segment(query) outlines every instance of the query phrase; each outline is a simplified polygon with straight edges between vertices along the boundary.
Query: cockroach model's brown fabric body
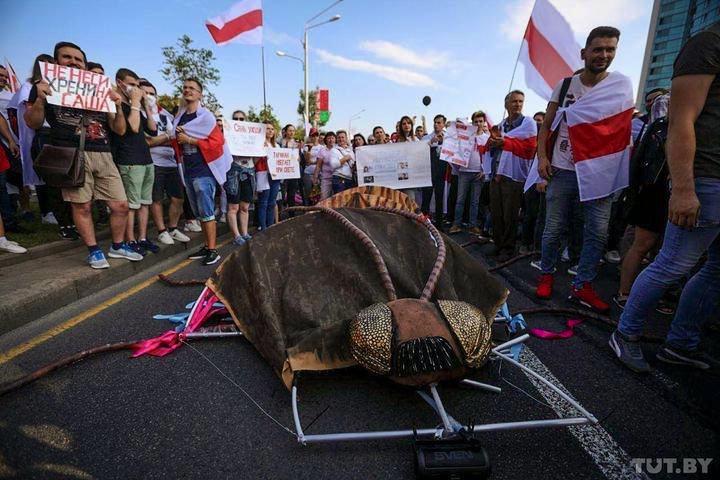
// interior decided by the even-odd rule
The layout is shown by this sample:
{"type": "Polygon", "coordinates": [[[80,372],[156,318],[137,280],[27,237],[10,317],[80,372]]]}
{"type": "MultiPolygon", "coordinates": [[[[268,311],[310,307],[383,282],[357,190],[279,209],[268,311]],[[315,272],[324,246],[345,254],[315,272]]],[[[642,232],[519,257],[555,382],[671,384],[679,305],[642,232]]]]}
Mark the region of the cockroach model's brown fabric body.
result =
{"type": "Polygon", "coordinates": [[[483,365],[489,353],[491,321],[509,293],[500,282],[488,274],[482,265],[452,241],[446,241],[428,221],[412,213],[417,206],[404,194],[388,189],[362,187],[344,192],[315,207],[299,207],[308,213],[280,223],[259,234],[228,257],[208,281],[208,286],[227,306],[238,326],[289,387],[296,372],[307,370],[330,370],[359,364],[400,384],[415,386],[458,378],[483,365]]]}

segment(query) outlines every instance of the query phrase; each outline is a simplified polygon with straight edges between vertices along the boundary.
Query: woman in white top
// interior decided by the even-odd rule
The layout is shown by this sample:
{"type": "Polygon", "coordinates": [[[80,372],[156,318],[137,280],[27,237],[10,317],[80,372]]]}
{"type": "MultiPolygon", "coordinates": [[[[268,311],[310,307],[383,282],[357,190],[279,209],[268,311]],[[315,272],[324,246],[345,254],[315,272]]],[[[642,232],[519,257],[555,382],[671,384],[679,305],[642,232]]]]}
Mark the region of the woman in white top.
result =
{"type": "Polygon", "coordinates": [[[335,194],[346,190],[353,187],[352,168],[355,161],[353,149],[349,146],[346,132],[341,130],[337,132],[337,145],[335,149],[337,153],[332,154],[330,158],[333,170],[332,175],[332,193],[335,194]]]}
{"type": "Polygon", "coordinates": [[[313,183],[317,183],[319,177],[321,180],[321,200],[328,198],[332,195],[332,178],[334,169],[333,165],[337,165],[342,154],[337,148],[336,142],[337,138],[335,132],[330,131],[326,133],[324,139],[325,147],[318,156],[317,166],[313,178],[313,183]]]}
{"type": "MultiPolygon", "coordinates": [[[[480,192],[484,175],[482,168],[482,160],[476,147],[470,156],[467,167],[458,166],[458,191],[453,220],[453,224],[449,232],[451,234],[460,232],[464,209],[466,202],[466,196],[470,194],[470,209],[469,216],[470,232],[479,236],[482,232],[478,225],[478,215],[480,199],[480,192]]],[[[472,114],[472,123],[476,127],[475,138],[475,145],[484,145],[489,135],[483,132],[486,121],[486,116],[484,112],[479,111],[472,114]]]]}

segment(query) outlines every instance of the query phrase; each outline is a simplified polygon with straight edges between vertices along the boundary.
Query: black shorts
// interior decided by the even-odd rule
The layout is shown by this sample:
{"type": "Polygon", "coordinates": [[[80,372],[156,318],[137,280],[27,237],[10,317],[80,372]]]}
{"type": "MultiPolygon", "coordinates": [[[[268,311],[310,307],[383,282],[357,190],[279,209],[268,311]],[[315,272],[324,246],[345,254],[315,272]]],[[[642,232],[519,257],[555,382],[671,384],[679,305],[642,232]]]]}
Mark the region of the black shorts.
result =
{"type": "Polygon", "coordinates": [[[658,184],[642,186],[632,205],[628,219],[628,224],[636,226],[655,233],[662,234],[668,221],[668,205],[670,195],[667,182],[659,182],[658,184]]]}
{"type": "Polygon", "coordinates": [[[152,202],[158,202],[163,200],[166,194],[170,197],[180,199],[184,199],[184,189],[180,175],[177,167],[161,167],[156,165],[154,173],[155,173],[152,194],[152,202]]]}

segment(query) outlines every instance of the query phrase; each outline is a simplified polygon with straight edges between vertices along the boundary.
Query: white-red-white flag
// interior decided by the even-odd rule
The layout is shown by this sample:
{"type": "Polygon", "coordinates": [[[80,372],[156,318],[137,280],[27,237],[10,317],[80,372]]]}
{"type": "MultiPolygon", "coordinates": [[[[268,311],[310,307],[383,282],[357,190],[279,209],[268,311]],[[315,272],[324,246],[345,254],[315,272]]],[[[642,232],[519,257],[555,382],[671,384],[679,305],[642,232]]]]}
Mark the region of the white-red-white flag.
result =
{"type": "Polygon", "coordinates": [[[562,79],[569,76],[583,65],[580,56],[580,46],[576,41],[571,26],[554,6],[547,0],[536,0],[533,10],[526,29],[521,48],[520,61],[524,64],[526,85],[546,101],[550,99],[554,86],[562,79]]]}
{"type": "Polygon", "coordinates": [[[10,62],[6,57],[5,60],[5,66],[8,72],[9,78],[9,82],[8,86],[11,93],[16,93],[21,87],[19,79],[14,68],[10,62]]]}
{"type": "Polygon", "coordinates": [[[227,12],[217,16],[206,20],[206,26],[214,40],[219,45],[224,45],[230,43],[255,44],[262,44],[262,30],[263,22],[262,5],[261,0],[243,0],[233,5],[227,12]]]}
{"type": "MultiPolygon", "coordinates": [[[[632,145],[632,117],[634,110],[634,99],[632,81],[618,72],[610,72],[608,76],[577,101],[565,108],[559,107],[548,138],[548,154],[552,155],[550,140],[553,131],[559,128],[561,121],[566,121],[578,183],[580,200],[587,201],[606,197],[628,186],[629,182],[629,164],[632,145]]],[[[536,156],[525,184],[525,191],[541,180],[537,170],[538,160],[536,156]]]]}

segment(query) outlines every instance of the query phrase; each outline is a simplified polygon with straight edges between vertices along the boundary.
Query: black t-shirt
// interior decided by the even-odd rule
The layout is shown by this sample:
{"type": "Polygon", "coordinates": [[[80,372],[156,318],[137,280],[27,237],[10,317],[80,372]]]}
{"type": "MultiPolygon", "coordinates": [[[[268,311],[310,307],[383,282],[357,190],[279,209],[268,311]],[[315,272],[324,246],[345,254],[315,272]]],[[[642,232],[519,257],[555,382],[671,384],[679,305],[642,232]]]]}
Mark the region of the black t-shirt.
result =
{"type": "Polygon", "coordinates": [[[123,102],[122,108],[127,124],[126,135],[120,136],[113,133],[114,151],[114,156],[115,162],[119,165],[148,165],[153,163],[149,148],[145,139],[145,133],[151,136],[157,136],[157,130],[149,130],[147,119],[144,112],[139,112],[140,118],[140,125],[139,132],[136,133],[131,130],[128,119],[132,111],[131,106],[123,102]]]}
{"type": "MultiPolygon", "coordinates": [[[[110,131],[107,113],[63,107],[46,103],[45,108],[45,114],[46,120],[50,126],[49,144],[57,146],[74,147],[79,147],[80,135],[80,126],[81,116],[84,116],[86,128],[85,150],[95,152],[110,152],[110,131]]],[[[33,86],[27,101],[31,104],[38,100],[36,86],[33,86]]]]}
{"type": "Polygon", "coordinates": [[[710,86],[704,106],[694,125],[696,137],[696,152],[694,162],[694,176],[720,178],[720,21],[703,32],[697,34],[690,39],[679,53],[674,63],[673,78],[686,75],[716,75],[710,86]]]}

